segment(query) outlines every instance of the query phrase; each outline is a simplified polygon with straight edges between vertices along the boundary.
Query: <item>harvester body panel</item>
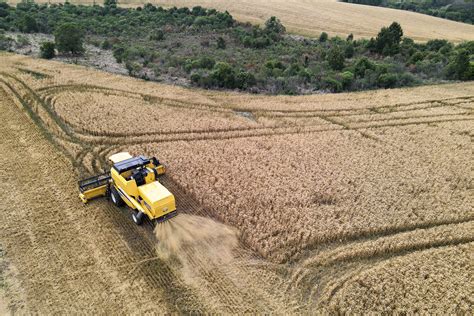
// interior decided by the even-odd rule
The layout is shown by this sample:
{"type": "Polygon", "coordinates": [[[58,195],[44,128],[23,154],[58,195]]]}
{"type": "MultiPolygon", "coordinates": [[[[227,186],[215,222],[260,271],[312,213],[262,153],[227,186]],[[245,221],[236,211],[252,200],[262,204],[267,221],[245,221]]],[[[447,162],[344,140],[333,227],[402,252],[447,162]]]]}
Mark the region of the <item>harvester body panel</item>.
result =
{"type": "Polygon", "coordinates": [[[155,158],[147,158],[143,156],[133,157],[128,153],[118,153],[108,157],[113,164],[110,172],[83,180],[79,182],[80,194],[81,200],[85,203],[91,199],[102,196],[111,196],[114,203],[123,201],[127,206],[143,215],[146,214],[150,220],[162,221],[172,217],[176,214],[176,205],[174,195],[167,190],[158,180],[159,176],[165,173],[165,167],[155,158]]]}

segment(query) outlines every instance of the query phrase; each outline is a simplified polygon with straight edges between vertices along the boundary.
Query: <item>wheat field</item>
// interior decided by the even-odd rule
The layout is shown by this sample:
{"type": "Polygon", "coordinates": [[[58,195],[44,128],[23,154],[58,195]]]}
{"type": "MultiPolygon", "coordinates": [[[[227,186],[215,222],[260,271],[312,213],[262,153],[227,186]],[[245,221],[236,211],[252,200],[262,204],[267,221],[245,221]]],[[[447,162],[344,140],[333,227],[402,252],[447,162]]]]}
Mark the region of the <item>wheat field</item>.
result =
{"type": "MultiPolygon", "coordinates": [[[[455,42],[474,40],[474,25],[471,25],[407,11],[378,7],[345,3],[334,0],[260,0],[256,1],[244,0],[239,1],[219,0],[152,0],[148,1],[136,0],[118,0],[119,4],[126,6],[138,6],[148,2],[158,5],[167,6],[190,7],[198,5],[209,8],[215,8],[222,11],[228,10],[237,20],[259,24],[263,24],[270,16],[277,16],[287,28],[292,33],[313,37],[318,37],[322,32],[326,32],[330,35],[339,35],[345,37],[351,33],[357,38],[369,38],[377,35],[381,28],[395,21],[402,25],[405,35],[417,41],[426,41],[432,39],[445,39],[455,42]]],[[[99,3],[102,1],[84,0],[72,0],[71,3],[88,4],[99,3]]],[[[38,0],[39,3],[46,3],[65,2],[61,0],[38,0]]],[[[18,0],[7,0],[13,4],[19,2],[18,0]]]]}
{"type": "MultiPolygon", "coordinates": [[[[37,198],[51,207],[32,202],[29,207],[39,220],[32,226],[13,194],[4,197],[14,204],[8,211],[18,215],[1,217],[0,246],[4,247],[12,265],[19,269],[18,286],[28,289],[21,311],[43,313],[58,301],[55,311],[117,312],[117,306],[94,299],[91,305],[84,304],[93,293],[112,291],[124,310],[150,312],[158,308],[170,313],[282,313],[391,313],[464,313],[472,311],[469,257],[474,248],[472,163],[474,88],[473,82],[332,95],[268,96],[190,89],[139,80],[77,66],[3,53],[0,67],[1,107],[6,124],[2,127],[6,149],[0,156],[5,162],[24,154],[34,170],[44,170],[44,178],[24,181],[33,193],[23,193],[25,201],[32,201],[43,185],[57,186],[54,194],[37,198]],[[138,154],[155,155],[169,167],[164,183],[176,196],[179,212],[185,214],[154,233],[132,225],[125,212],[103,201],[80,207],[74,182],[78,178],[104,171],[108,154],[125,150],[138,154]],[[40,276],[46,267],[31,260],[44,261],[52,248],[54,268],[77,255],[82,259],[64,272],[53,271],[67,291],[50,290],[40,276]],[[153,249],[154,236],[167,240],[161,248],[176,254],[166,259],[153,249]],[[128,289],[155,296],[155,308],[147,298],[127,297],[128,289]],[[68,279],[86,275],[90,285],[83,289],[68,279]],[[29,241],[17,251],[15,231],[20,230],[29,241]],[[61,208],[68,210],[66,219],[56,215],[61,208]],[[73,234],[63,225],[73,221],[73,234]],[[48,225],[41,225],[50,215],[55,217],[48,225]],[[106,266],[114,268],[99,278],[106,266]],[[79,238],[80,243],[74,246],[68,244],[79,238]],[[28,244],[34,250],[28,259],[28,244]],[[143,124],[137,125],[136,116],[141,117],[143,124]],[[81,255],[81,247],[92,249],[81,255]],[[213,236],[224,241],[216,244],[213,236]]],[[[4,184],[22,185],[9,168],[0,176],[4,184]]],[[[24,177],[32,172],[18,165],[24,177]]]]}

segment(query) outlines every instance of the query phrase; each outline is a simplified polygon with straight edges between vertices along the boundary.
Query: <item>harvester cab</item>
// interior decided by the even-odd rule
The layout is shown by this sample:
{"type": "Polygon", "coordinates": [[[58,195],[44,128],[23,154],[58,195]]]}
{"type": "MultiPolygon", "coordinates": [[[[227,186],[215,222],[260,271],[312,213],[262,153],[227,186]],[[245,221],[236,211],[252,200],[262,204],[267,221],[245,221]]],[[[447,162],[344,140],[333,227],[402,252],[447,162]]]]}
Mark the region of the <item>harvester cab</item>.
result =
{"type": "Polygon", "coordinates": [[[176,211],[175,198],[157,179],[165,173],[165,168],[155,157],[149,158],[142,156],[133,157],[127,151],[110,156],[111,167],[110,171],[90,178],[79,181],[80,198],[85,203],[92,199],[99,197],[110,197],[110,199],[115,205],[120,206],[126,205],[132,209],[132,219],[137,225],[141,225],[146,216],[153,222],[157,223],[168,219],[176,215],[176,211]]]}

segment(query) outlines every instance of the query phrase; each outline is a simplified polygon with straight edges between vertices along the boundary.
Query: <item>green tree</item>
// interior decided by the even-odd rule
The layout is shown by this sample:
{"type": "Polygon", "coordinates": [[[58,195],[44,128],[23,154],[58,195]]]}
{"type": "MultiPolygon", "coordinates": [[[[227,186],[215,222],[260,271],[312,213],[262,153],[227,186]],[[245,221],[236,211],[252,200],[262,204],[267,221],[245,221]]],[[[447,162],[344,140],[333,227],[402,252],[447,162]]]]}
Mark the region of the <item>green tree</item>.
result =
{"type": "Polygon", "coordinates": [[[354,55],[354,47],[352,43],[348,43],[345,47],[344,52],[345,57],[348,58],[352,58],[354,55]]]}
{"type": "Polygon", "coordinates": [[[394,22],[388,27],[383,27],[376,37],[375,42],[372,42],[373,47],[371,47],[371,50],[383,55],[387,56],[389,55],[393,55],[399,52],[400,48],[400,42],[403,35],[403,31],[399,23],[394,22]]]}
{"type": "Polygon", "coordinates": [[[354,75],[353,73],[349,71],[344,71],[341,76],[343,88],[346,89],[348,89],[351,85],[354,79],[354,75]]]}
{"type": "Polygon", "coordinates": [[[43,42],[40,47],[40,54],[41,58],[47,59],[51,59],[55,57],[55,43],[53,42],[43,42]]]}
{"type": "Polygon", "coordinates": [[[344,62],[345,60],[344,55],[339,47],[333,47],[329,52],[327,56],[327,60],[330,66],[333,70],[340,70],[344,68],[344,62]]]}
{"type": "Polygon", "coordinates": [[[386,73],[385,74],[381,74],[378,79],[378,84],[380,87],[387,88],[392,88],[396,86],[398,79],[396,74],[386,73]]]}
{"type": "Polygon", "coordinates": [[[230,88],[235,88],[235,72],[231,65],[227,63],[223,62],[218,62],[214,67],[213,71],[211,73],[211,78],[217,86],[221,87],[230,88]]]}
{"type": "Polygon", "coordinates": [[[56,46],[59,52],[65,53],[78,54],[82,54],[84,51],[83,43],[84,37],[84,33],[81,27],[74,23],[66,23],[59,26],[54,33],[56,46]]]}
{"type": "Polygon", "coordinates": [[[271,16],[265,23],[265,31],[270,32],[268,33],[283,34],[286,32],[286,29],[279,19],[278,20],[275,16],[271,16]]]}
{"type": "Polygon", "coordinates": [[[218,37],[217,42],[217,48],[220,49],[224,49],[226,48],[226,44],[225,40],[221,37],[218,37]]]}
{"type": "Polygon", "coordinates": [[[469,52],[465,49],[460,49],[457,53],[453,60],[449,63],[448,68],[448,74],[451,78],[455,79],[464,80],[469,80],[470,72],[470,66],[471,68],[470,61],[469,52]]]}
{"type": "Polygon", "coordinates": [[[326,32],[322,32],[319,38],[319,42],[326,42],[328,38],[328,34],[326,32]]]}
{"type": "Polygon", "coordinates": [[[117,0],[104,0],[104,6],[107,7],[113,7],[113,8],[117,7],[117,0]]]}
{"type": "Polygon", "coordinates": [[[366,57],[362,57],[357,61],[355,65],[354,70],[356,76],[362,78],[365,76],[366,70],[375,70],[376,67],[374,63],[373,63],[366,57]]]}
{"type": "Polygon", "coordinates": [[[27,13],[26,13],[20,21],[19,24],[19,28],[21,32],[27,33],[31,33],[38,32],[38,25],[35,19],[27,13]]]}

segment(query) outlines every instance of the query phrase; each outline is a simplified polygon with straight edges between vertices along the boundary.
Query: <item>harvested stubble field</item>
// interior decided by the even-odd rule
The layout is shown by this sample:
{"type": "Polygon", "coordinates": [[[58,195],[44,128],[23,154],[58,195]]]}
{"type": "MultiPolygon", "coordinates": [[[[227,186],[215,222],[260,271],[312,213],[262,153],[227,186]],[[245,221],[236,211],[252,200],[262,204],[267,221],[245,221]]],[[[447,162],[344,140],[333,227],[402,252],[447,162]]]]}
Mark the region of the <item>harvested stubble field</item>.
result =
{"type": "Polygon", "coordinates": [[[26,312],[67,311],[135,311],[252,313],[331,312],[472,312],[472,253],[474,245],[474,222],[472,184],[472,154],[474,83],[468,83],[348,94],[289,97],[259,96],[195,90],[152,83],[78,67],[13,55],[1,55],[0,71],[2,130],[2,199],[6,200],[1,213],[0,247],[5,251],[12,291],[6,291],[12,306],[26,312]],[[156,234],[163,241],[157,251],[151,227],[136,228],[125,212],[99,200],[83,208],[76,195],[75,179],[103,170],[108,154],[122,150],[158,156],[169,168],[164,182],[176,196],[181,215],[157,229],[156,234]],[[138,124],[135,115],[142,115],[144,124],[138,124]],[[22,163],[10,164],[20,156],[22,163]]]}
{"type": "MultiPolygon", "coordinates": [[[[468,40],[474,40],[474,25],[462,23],[408,11],[371,6],[346,3],[335,0],[246,0],[235,1],[221,0],[118,0],[119,5],[134,7],[143,5],[148,2],[163,6],[191,7],[199,5],[208,8],[214,8],[221,11],[227,10],[237,19],[244,22],[250,22],[256,24],[263,24],[270,16],[278,16],[290,32],[306,36],[317,37],[324,31],[332,35],[339,35],[345,38],[351,31],[356,38],[368,38],[376,36],[380,29],[388,23],[396,21],[402,25],[406,36],[418,41],[424,41],[441,38],[456,42],[468,40]]],[[[99,3],[101,1],[85,0],[71,0],[70,3],[87,4],[99,3]]],[[[65,0],[38,0],[37,3],[63,3],[65,0]]],[[[14,4],[20,2],[19,0],[7,0],[8,3],[14,4]]]]}

